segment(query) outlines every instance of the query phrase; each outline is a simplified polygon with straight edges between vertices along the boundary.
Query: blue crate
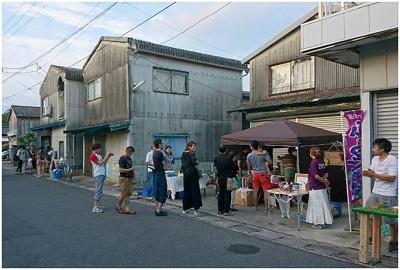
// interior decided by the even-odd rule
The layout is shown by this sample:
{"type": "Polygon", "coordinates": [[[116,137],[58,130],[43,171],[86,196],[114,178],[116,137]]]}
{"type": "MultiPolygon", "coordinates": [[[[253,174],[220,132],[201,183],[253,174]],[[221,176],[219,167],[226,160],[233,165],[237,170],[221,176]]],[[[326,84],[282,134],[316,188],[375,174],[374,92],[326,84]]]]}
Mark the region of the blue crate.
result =
{"type": "Polygon", "coordinates": [[[330,202],[332,210],[333,217],[336,218],[341,216],[342,214],[342,207],[340,202],[330,202]]]}

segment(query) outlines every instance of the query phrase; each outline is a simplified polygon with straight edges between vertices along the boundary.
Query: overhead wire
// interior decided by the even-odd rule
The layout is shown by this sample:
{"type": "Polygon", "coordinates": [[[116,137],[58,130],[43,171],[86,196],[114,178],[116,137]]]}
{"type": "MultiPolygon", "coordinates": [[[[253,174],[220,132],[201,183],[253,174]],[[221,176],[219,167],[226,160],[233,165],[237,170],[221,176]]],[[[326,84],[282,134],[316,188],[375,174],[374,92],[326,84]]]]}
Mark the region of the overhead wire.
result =
{"type": "Polygon", "coordinates": [[[22,7],[23,6],[25,5],[25,2],[24,2],[20,3],[20,4],[19,8],[17,8],[7,21],[3,24],[3,28],[5,28],[8,23],[11,22],[11,21],[17,13],[22,7]]]}
{"type": "Polygon", "coordinates": [[[20,27],[15,31],[14,32],[10,34],[5,37],[4,41],[6,41],[11,37],[22,29],[35,18],[36,15],[48,6],[48,3],[46,3],[46,4],[42,6],[42,8],[37,10],[34,15],[33,15],[20,27]]]}
{"type": "MultiPolygon", "coordinates": [[[[76,30],[72,33],[64,38],[60,41],[54,46],[49,50],[45,52],[38,57],[30,63],[36,62],[40,59],[48,54],[64,43],[76,34],[83,30],[85,28],[91,23],[97,19],[102,16],[117,4],[119,3],[117,2],[113,2],[115,3],[110,4],[107,8],[102,11],[78,29],[76,30]]],[[[2,81],[5,82],[13,77],[23,70],[23,68],[15,73],[6,78],[6,79],[2,81]]]]}
{"type": "MultiPolygon", "coordinates": [[[[127,34],[136,29],[151,19],[167,9],[177,3],[175,2],[172,3],[154,14],[148,18],[137,25],[133,27],[127,31],[123,34],[120,36],[123,36],[127,34]]],[[[26,89],[19,91],[16,93],[4,98],[3,100],[8,99],[24,91],[32,89],[32,88],[41,83],[43,82],[41,81],[37,83],[26,89]]],[[[71,67],[84,60],[90,56],[90,53],[89,55],[79,60],[70,66],[71,67]]],[[[23,68],[31,66],[33,64],[30,64],[26,66],[23,68]]],[[[41,67],[39,66],[41,70],[45,73],[41,67]]],[[[107,46],[109,45],[105,45],[102,49],[107,46]]]]}
{"type": "Polygon", "coordinates": [[[216,10],[208,15],[202,18],[195,23],[188,27],[184,30],[170,38],[165,41],[160,43],[162,45],[167,43],[178,37],[186,32],[199,24],[203,21],[212,16],[229,5],[232,2],[228,2],[228,3],[221,7],[216,10]]]}
{"type": "MultiPolygon", "coordinates": [[[[185,31],[185,35],[205,45],[218,50],[225,53],[233,56],[237,58],[243,58],[240,56],[236,55],[236,54],[224,49],[218,47],[210,43],[204,41],[186,32],[185,31]]],[[[178,32],[182,31],[182,30],[170,24],[169,24],[162,20],[157,18],[154,19],[172,29],[176,30],[178,32]]],[[[124,2],[129,5],[143,14],[148,16],[150,15],[146,12],[137,7],[130,2],[124,2]]]]}
{"type": "Polygon", "coordinates": [[[6,31],[2,34],[4,35],[8,33],[6,32],[8,32],[23,19],[28,12],[37,4],[35,3],[33,3],[24,13],[21,17],[8,28],[8,30],[4,30],[6,31]]]}
{"type": "MultiPolygon", "coordinates": [[[[161,13],[175,4],[177,3],[175,1],[164,8],[154,14],[137,25],[133,27],[120,36],[121,37],[122,37],[138,28],[139,27],[159,14],[161,13]]],[[[90,54],[80,59],[69,66],[70,67],[72,67],[86,59],[90,56],[90,54]]],[[[107,44],[100,49],[101,50],[102,50],[109,45],[107,44]]]]}

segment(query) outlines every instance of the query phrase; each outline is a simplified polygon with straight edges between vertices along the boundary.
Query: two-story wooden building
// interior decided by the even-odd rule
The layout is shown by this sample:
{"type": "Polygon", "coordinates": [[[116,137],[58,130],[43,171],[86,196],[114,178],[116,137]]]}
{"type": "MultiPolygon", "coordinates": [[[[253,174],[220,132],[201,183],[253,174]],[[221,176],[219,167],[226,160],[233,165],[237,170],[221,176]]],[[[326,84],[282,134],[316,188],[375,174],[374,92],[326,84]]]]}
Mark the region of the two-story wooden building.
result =
{"type": "MultiPolygon", "coordinates": [[[[15,153],[16,153],[18,145],[18,137],[24,136],[25,134],[30,133],[30,128],[38,125],[40,120],[40,108],[41,107],[12,105],[8,118],[9,125],[9,129],[7,134],[9,142],[10,159],[13,159],[15,153]]],[[[35,144],[37,147],[37,141],[35,144]]]]}
{"type": "Polygon", "coordinates": [[[67,129],[65,133],[84,134],[84,173],[91,176],[91,165],[88,159],[93,142],[103,143],[103,152],[111,152],[115,154],[107,166],[107,177],[116,180],[118,175],[118,159],[127,145],[133,145],[135,149],[134,159],[140,180],[145,180],[145,157],[155,138],[162,138],[165,144],[173,146],[174,155],[177,160],[176,170],[180,170],[179,160],[188,140],[195,140],[199,146],[197,156],[206,170],[211,168],[211,162],[218,152],[219,140],[222,135],[241,129],[242,120],[240,113],[228,114],[228,110],[240,106],[242,99],[242,77],[243,66],[240,61],[156,44],[131,38],[109,37],[102,37],[83,66],[83,73],[86,95],[84,125],[79,128],[67,129]]]}
{"type": "Polygon", "coordinates": [[[82,135],[65,134],[63,130],[67,129],[79,127],[83,124],[85,111],[85,106],[86,97],[84,88],[82,71],[78,69],[60,66],[51,65],[41,86],[40,91],[41,104],[40,111],[40,124],[30,130],[38,132],[42,147],[51,146],[55,152],[54,158],[63,158],[72,161],[70,165],[74,165],[78,167],[82,167],[82,135]]]}
{"type": "MultiPolygon", "coordinates": [[[[360,109],[359,74],[358,69],[330,61],[319,57],[306,55],[301,52],[301,39],[300,28],[301,24],[314,19],[318,14],[317,8],[315,8],[253,52],[243,59],[242,63],[249,65],[250,87],[250,103],[244,105],[233,110],[246,113],[246,117],[252,127],[282,118],[335,132],[342,133],[342,125],[348,127],[344,118],[342,123],[341,111],[360,109]]],[[[344,177],[339,170],[341,180],[340,187],[335,190],[342,190],[337,194],[333,194],[341,200],[345,199],[345,192],[344,177]]],[[[287,149],[276,148],[273,152],[274,162],[278,161],[277,157],[287,153],[287,149]]],[[[301,162],[299,169],[303,172],[307,171],[307,162],[301,162]]],[[[301,156],[307,159],[305,151],[301,156]]]]}

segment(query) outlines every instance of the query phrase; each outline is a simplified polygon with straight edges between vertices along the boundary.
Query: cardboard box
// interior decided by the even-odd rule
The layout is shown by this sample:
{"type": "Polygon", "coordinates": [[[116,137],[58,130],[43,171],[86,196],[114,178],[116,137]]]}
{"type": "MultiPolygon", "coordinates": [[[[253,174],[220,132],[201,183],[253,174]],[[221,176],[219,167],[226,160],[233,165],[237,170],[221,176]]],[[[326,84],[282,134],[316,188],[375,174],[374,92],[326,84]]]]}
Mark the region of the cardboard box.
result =
{"type": "Polygon", "coordinates": [[[252,189],[240,188],[235,191],[235,205],[238,205],[247,207],[254,206],[253,194],[253,190],[252,189]]]}

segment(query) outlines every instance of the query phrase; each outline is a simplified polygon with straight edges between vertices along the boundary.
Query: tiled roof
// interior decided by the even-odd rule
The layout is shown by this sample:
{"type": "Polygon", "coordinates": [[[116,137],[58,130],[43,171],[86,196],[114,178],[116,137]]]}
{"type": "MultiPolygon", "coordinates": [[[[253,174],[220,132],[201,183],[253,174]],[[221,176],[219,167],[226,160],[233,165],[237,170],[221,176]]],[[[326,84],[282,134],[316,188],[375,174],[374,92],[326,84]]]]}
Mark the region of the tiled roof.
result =
{"type": "Polygon", "coordinates": [[[181,59],[197,62],[206,64],[210,64],[218,66],[231,68],[236,69],[244,70],[246,67],[238,60],[211,55],[172,47],[157,44],[141,40],[136,39],[132,39],[132,44],[135,49],[139,51],[168,56],[181,59]]]}
{"type": "Polygon", "coordinates": [[[330,102],[342,100],[352,100],[356,99],[360,97],[360,91],[358,87],[349,88],[338,90],[333,90],[324,92],[283,97],[275,96],[277,97],[272,97],[265,101],[256,102],[252,102],[232,110],[230,112],[239,111],[249,111],[272,110],[277,109],[282,107],[293,106],[302,106],[306,104],[312,105],[313,104],[317,104],[325,102],[330,102]]]}
{"type": "Polygon", "coordinates": [[[40,107],[28,106],[12,105],[11,108],[14,112],[16,115],[16,117],[35,118],[40,118],[40,107]]]}
{"type": "Polygon", "coordinates": [[[66,79],[76,81],[83,81],[83,77],[82,70],[80,69],[68,67],[53,65],[51,66],[62,70],[66,75],[66,79]]]}
{"type": "Polygon", "coordinates": [[[83,66],[84,68],[98,48],[101,42],[128,43],[134,49],[139,52],[163,56],[173,58],[180,60],[184,60],[198,63],[237,70],[245,70],[247,65],[242,65],[239,60],[206,54],[162,45],[157,44],[146,41],[131,38],[121,37],[116,37],[102,36],[83,66]]]}

